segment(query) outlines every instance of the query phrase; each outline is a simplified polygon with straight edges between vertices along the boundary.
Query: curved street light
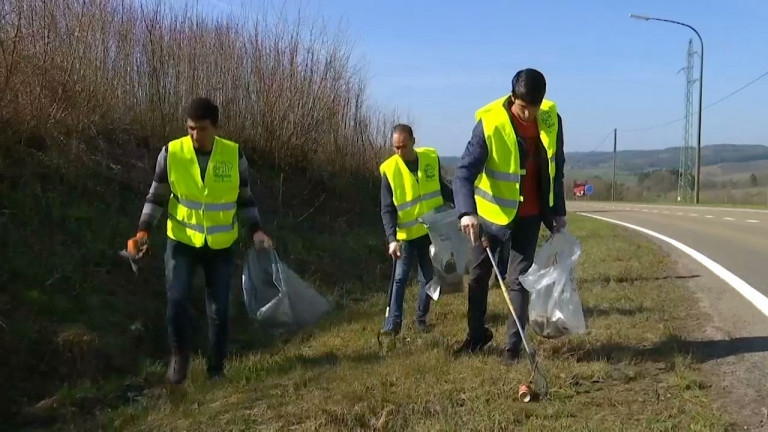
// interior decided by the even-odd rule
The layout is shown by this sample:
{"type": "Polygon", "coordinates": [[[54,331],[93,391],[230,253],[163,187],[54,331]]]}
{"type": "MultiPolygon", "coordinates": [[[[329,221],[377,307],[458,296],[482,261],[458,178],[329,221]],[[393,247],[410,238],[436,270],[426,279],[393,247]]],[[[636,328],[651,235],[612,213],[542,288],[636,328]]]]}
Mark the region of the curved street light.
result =
{"type": "Polygon", "coordinates": [[[634,14],[628,15],[632,18],[648,21],[654,20],[676,24],[689,28],[696,34],[700,42],[700,63],[699,86],[698,119],[697,145],[696,162],[695,187],[695,194],[694,199],[695,204],[699,204],[700,190],[700,177],[701,155],[701,138],[702,116],[703,73],[704,55],[704,47],[702,38],[698,31],[693,27],[687,24],[677,21],[634,14]]]}

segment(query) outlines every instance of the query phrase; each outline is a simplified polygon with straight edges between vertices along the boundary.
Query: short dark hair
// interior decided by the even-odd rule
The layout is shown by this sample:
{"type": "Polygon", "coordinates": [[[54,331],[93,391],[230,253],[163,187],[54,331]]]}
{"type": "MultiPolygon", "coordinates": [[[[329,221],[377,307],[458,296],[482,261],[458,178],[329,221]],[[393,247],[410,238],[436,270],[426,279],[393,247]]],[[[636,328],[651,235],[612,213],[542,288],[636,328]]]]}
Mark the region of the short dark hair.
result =
{"type": "Polygon", "coordinates": [[[413,131],[410,125],[400,123],[400,124],[395,125],[392,130],[392,134],[398,133],[402,133],[407,134],[410,138],[414,138],[414,137],[413,131]]]}
{"type": "Polygon", "coordinates": [[[219,117],[219,108],[211,99],[204,97],[197,97],[190,101],[186,113],[186,118],[195,121],[202,121],[209,120],[212,126],[216,127],[218,125],[219,117]]]}
{"type": "Polygon", "coordinates": [[[517,72],[512,80],[512,95],[515,99],[519,99],[527,104],[540,105],[544,98],[546,91],[546,81],[544,75],[538,70],[530,68],[526,68],[517,72]]]}

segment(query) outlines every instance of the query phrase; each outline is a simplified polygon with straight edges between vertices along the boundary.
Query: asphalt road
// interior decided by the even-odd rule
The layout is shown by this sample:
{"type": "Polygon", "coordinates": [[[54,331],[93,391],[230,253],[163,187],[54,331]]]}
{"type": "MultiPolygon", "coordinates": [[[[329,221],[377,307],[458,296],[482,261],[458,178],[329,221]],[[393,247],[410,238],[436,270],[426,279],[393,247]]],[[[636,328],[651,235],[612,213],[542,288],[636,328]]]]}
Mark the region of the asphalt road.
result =
{"type": "MultiPolygon", "coordinates": [[[[768,431],[768,368],[768,317],[710,269],[675,247],[648,234],[643,234],[666,250],[677,263],[678,275],[684,275],[707,317],[700,320],[692,320],[691,324],[699,329],[696,336],[687,336],[697,340],[697,350],[704,358],[702,366],[710,384],[715,408],[726,412],[739,425],[738,429],[768,431]]],[[[655,232],[684,244],[714,261],[764,295],[768,297],[768,211],[738,209],[630,204],[603,202],[568,202],[568,213],[585,213],[629,224],[655,232]]]]}
{"type": "Polygon", "coordinates": [[[700,207],[668,206],[580,201],[567,204],[569,212],[589,213],[627,223],[651,230],[680,242],[698,251],[716,262],[743,280],[764,295],[768,296],[768,211],[760,210],[700,207]]]}

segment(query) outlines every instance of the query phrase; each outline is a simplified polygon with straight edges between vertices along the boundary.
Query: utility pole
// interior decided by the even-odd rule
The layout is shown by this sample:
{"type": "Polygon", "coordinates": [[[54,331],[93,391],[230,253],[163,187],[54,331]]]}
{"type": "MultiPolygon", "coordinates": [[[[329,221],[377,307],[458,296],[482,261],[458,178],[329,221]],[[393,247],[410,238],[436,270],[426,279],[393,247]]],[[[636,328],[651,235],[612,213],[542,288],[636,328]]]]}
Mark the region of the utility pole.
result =
{"type": "Polygon", "coordinates": [[[686,72],[685,101],[685,119],[683,139],[683,143],[681,147],[678,174],[678,184],[677,201],[688,203],[695,199],[695,176],[693,172],[695,153],[693,138],[693,116],[694,84],[697,80],[693,76],[695,51],[693,49],[693,40],[689,39],[688,49],[686,56],[686,66],[680,70],[686,72]]]}
{"type": "Polygon", "coordinates": [[[704,50],[703,39],[697,30],[693,27],[687,24],[677,21],[634,14],[630,14],[630,18],[638,19],[646,21],[660,21],[680,25],[688,28],[694,32],[700,41],[700,54],[699,81],[698,120],[697,144],[696,155],[696,164],[694,184],[694,204],[700,204],[700,184],[701,162],[701,138],[703,102],[703,78],[704,50]]]}
{"type": "Polygon", "coordinates": [[[618,129],[614,128],[614,132],[613,155],[613,169],[612,192],[612,201],[615,201],[616,193],[616,167],[617,145],[617,130],[618,129]]]}

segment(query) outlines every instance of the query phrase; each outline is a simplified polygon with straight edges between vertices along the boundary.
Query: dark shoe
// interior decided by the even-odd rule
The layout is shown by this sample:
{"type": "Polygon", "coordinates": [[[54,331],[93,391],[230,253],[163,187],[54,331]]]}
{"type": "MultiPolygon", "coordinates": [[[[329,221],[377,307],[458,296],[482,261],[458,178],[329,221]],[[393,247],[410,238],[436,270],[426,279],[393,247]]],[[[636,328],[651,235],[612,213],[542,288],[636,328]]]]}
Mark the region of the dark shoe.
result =
{"type": "Polygon", "coordinates": [[[506,348],[502,355],[502,359],[504,363],[509,364],[515,364],[519,360],[520,354],[520,350],[518,347],[517,349],[511,348],[506,348]]]}
{"type": "Polygon", "coordinates": [[[493,333],[490,329],[486,327],[485,330],[485,338],[480,342],[472,341],[468,336],[464,341],[461,346],[454,350],[454,355],[474,353],[478,352],[484,348],[492,341],[493,337],[493,333]]]}
{"type": "Polygon", "coordinates": [[[207,372],[209,380],[214,381],[218,381],[222,380],[226,377],[225,376],[224,372],[222,367],[222,369],[209,369],[207,372]]]}
{"type": "Polygon", "coordinates": [[[383,335],[394,337],[398,336],[401,332],[401,323],[395,323],[389,328],[385,325],[382,329],[380,333],[383,335]]]}
{"type": "Polygon", "coordinates": [[[186,381],[189,364],[189,354],[182,354],[177,352],[173,352],[171,358],[167,372],[167,378],[170,383],[175,384],[180,384],[186,381]]]}
{"type": "Polygon", "coordinates": [[[431,331],[432,327],[427,323],[426,319],[415,319],[415,324],[417,328],[420,332],[426,333],[430,331],[431,331]]]}
{"type": "Polygon", "coordinates": [[[209,358],[207,362],[207,366],[206,370],[208,377],[212,380],[218,380],[224,378],[224,368],[223,361],[217,360],[212,360],[209,358]]]}

